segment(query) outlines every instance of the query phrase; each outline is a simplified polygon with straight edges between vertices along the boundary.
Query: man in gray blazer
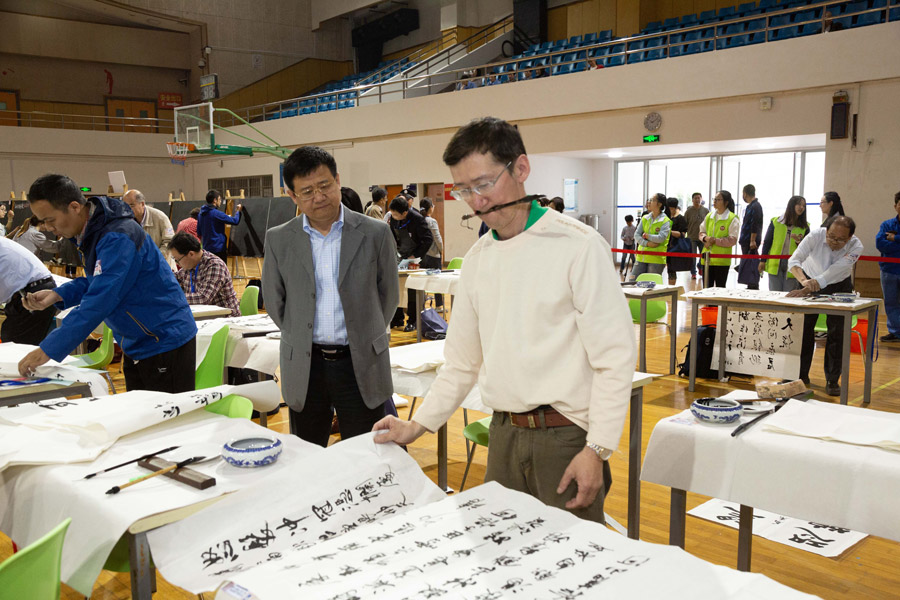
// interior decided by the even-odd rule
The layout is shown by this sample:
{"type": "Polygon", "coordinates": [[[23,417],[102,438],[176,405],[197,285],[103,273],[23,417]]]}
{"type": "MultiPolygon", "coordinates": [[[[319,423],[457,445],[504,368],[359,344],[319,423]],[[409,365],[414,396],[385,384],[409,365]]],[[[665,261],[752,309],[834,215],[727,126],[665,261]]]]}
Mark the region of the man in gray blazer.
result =
{"type": "Polygon", "coordinates": [[[387,224],[344,209],[341,203],[341,184],[334,157],[319,147],[308,146],[297,149],[284,163],[284,178],[288,194],[303,214],[267,232],[262,282],[267,311],[282,331],[281,350],[282,395],[290,409],[290,432],[306,440],[326,447],[329,438],[333,411],[337,413],[343,439],[368,432],[384,414],[384,404],[392,395],[387,326],[397,306],[399,296],[395,242],[387,224]]]}

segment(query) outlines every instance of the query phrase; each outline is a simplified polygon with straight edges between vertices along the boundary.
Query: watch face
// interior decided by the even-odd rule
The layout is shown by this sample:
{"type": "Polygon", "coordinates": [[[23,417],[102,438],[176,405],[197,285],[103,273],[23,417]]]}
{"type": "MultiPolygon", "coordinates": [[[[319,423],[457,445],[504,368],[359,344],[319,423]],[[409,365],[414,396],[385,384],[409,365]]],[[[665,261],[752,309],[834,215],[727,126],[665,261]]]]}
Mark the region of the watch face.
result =
{"type": "Polygon", "coordinates": [[[659,129],[661,125],[662,121],[661,115],[656,112],[651,112],[645,116],[644,123],[645,128],[649,131],[655,131],[659,129]]]}

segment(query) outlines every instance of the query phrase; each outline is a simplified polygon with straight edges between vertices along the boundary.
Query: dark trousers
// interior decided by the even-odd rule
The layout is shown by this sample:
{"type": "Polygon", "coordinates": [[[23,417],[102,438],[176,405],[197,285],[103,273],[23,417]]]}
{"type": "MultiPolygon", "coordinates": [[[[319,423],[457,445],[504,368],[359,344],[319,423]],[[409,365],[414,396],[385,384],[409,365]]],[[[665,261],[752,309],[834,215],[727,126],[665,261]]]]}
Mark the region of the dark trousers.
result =
{"type": "MultiPolygon", "coordinates": [[[[842,373],[842,366],[841,362],[844,337],[844,316],[826,315],[827,331],[824,359],[824,370],[827,382],[837,383],[842,373]]],[[[815,333],[814,329],[819,315],[814,313],[804,315],[804,326],[801,350],[800,365],[800,378],[808,379],[815,348],[815,333]]],[[[853,288],[850,277],[844,280],[822,288],[821,293],[852,292],[853,288]]]]}
{"type": "MultiPolygon", "coordinates": [[[[620,272],[624,273],[626,269],[626,260],[633,267],[635,260],[635,255],[631,254],[623,253],[621,257],[620,266],[620,272]]],[[[623,244],[623,250],[635,250],[635,244],[623,244]]]]}
{"type": "Polygon", "coordinates": [[[195,340],[193,337],[190,341],[178,348],[153,356],[139,360],[135,360],[123,354],[123,371],[127,391],[144,390],[172,393],[191,391],[195,390],[195,377],[196,349],[195,340]]]}
{"type": "Polygon", "coordinates": [[[290,429],[291,433],[305,440],[323,447],[327,446],[331,430],[333,413],[337,414],[342,440],[370,432],[376,422],[386,415],[383,404],[379,405],[374,408],[368,408],[364,402],[358,387],[350,354],[336,360],[326,360],[319,351],[312,349],[310,373],[305,405],[301,411],[289,409],[290,429]]]}
{"type": "Polygon", "coordinates": [[[704,287],[726,287],[730,267],[727,265],[710,265],[708,269],[709,275],[709,281],[703,280],[704,287]]]}
{"type": "MultiPolygon", "coordinates": [[[[741,264],[740,269],[746,269],[748,268],[754,271],[758,271],[759,259],[741,259],[741,264]],[[742,265],[746,261],[749,265],[747,266],[742,265]]],[[[758,249],[754,250],[750,249],[749,242],[745,245],[741,245],[741,254],[758,254],[758,249]]],[[[747,283],[747,289],[758,290],[759,288],[759,282],[757,279],[756,283],[747,283]]]]}
{"type": "MultiPolygon", "coordinates": [[[[699,268],[701,275],[703,271],[703,267],[700,257],[695,261],[697,262],[693,262],[690,271],[692,276],[696,274],[699,268]]],[[[698,240],[691,239],[691,243],[694,253],[701,253],[704,247],[703,243],[698,240]]]]}
{"type": "MultiPolygon", "coordinates": [[[[51,306],[41,311],[32,313],[23,307],[21,294],[17,291],[4,308],[5,319],[0,328],[0,339],[4,342],[13,342],[23,344],[38,345],[42,342],[49,332],[57,311],[55,307],[51,306]]],[[[45,283],[28,287],[23,290],[31,293],[42,290],[56,288],[56,283],[52,280],[45,283]]]]}
{"type": "MultiPolygon", "coordinates": [[[[442,269],[442,262],[440,257],[433,257],[427,255],[421,259],[420,267],[426,269],[442,269]]],[[[442,307],[444,304],[444,294],[434,294],[435,302],[435,307],[442,307]]]]}

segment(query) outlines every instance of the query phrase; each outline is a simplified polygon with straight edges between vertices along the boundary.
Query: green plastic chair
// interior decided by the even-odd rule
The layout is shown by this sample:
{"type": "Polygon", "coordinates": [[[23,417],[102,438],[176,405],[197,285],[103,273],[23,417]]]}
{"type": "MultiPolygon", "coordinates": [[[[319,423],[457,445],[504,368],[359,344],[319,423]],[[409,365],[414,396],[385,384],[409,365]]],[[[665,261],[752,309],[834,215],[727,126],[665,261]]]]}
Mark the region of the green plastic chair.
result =
{"type": "Polygon", "coordinates": [[[461,269],[463,262],[463,258],[459,257],[454,257],[456,258],[451,259],[448,265],[447,269],[461,269]]]}
{"type": "MultiPolygon", "coordinates": [[[[815,333],[827,333],[827,315],[823,314],[819,314],[814,329],[815,333]]],[[[855,329],[858,319],[857,315],[853,315],[851,321],[851,335],[856,334],[859,340],[859,346],[861,350],[864,348],[863,337],[860,331],[855,329]]]]}
{"type": "Polygon", "coordinates": [[[476,449],[478,445],[488,447],[489,441],[489,430],[492,417],[487,417],[467,425],[463,430],[463,434],[466,439],[473,442],[468,453],[466,466],[460,487],[460,493],[464,490],[467,477],[474,455],[476,449]]]}
{"type": "MultiPolygon", "coordinates": [[[[250,419],[253,411],[253,405],[251,400],[242,396],[231,394],[205,407],[205,410],[212,413],[226,416],[230,418],[241,418],[250,419]]],[[[113,548],[103,567],[105,570],[122,573],[131,572],[128,535],[121,537],[113,548]]],[[[155,567],[151,555],[150,566],[155,567]]]]}
{"type": "MultiPolygon", "coordinates": [[[[647,301],[647,323],[654,323],[659,321],[665,317],[667,313],[667,306],[665,301],[659,300],[647,301]]],[[[632,317],[634,323],[640,323],[640,300],[636,299],[629,299],[628,302],[632,317]]],[[[653,273],[642,273],[636,279],[636,281],[652,281],[658,285],[663,285],[662,275],[653,273]]]]}
{"type": "Polygon", "coordinates": [[[226,325],[213,335],[208,350],[204,359],[196,370],[195,377],[195,389],[198,390],[222,385],[225,365],[225,351],[230,327],[226,325]]]}
{"type": "MultiPolygon", "coordinates": [[[[98,370],[105,370],[111,362],[114,356],[114,348],[115,344],[111,330],[104,322],[103,327],[102,340],[100,345],[97,349],[90,353],[72,356],[80,362],[76,366],[83,368],[98,370]]],[[[113,394],[116,394],[115,386],[109,373],[105,372],[104,374],[113,394]]]]}
{"type": "Polygon", "coordinates": [[[239,309],[242,316],[250,316],[259,314],[258,305],[259,287],[250,285],[247,285],[245,289],[240,301],[239,309]]]}
{"type": "Polygon", "coordinates": [[[71,522],[71,518],[67,518],[40,539],[10,557],[0,565],[0,589],[4,598],[12,598],[34,600],[58,600],[61,592],[60,576],[61,568],[61,554],[67,529],[71,522]]]}

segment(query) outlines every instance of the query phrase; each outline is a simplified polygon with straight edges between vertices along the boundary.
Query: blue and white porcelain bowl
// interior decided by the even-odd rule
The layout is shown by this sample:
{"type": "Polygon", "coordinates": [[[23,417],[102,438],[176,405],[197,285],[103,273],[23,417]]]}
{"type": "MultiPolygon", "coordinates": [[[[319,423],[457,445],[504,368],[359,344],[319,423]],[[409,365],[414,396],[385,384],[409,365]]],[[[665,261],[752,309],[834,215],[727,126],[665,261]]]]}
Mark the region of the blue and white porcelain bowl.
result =
{"type": "Polygon", "coordinates": [[[691,412],[699,421],[716,424],[728,424],[736,422],[743,415],[743,408],[741,404],[735,400],[706,397],[694,401],[691,406],[691,412]]]}
{"type": "Polygon", "coordinates": [[[284,446],[278,438],[261,436],[248,438],[233,439],[224,445],[221,456],[230,464],[239,467],[259,467],[274,463],[282,452],[284,446]]]}

